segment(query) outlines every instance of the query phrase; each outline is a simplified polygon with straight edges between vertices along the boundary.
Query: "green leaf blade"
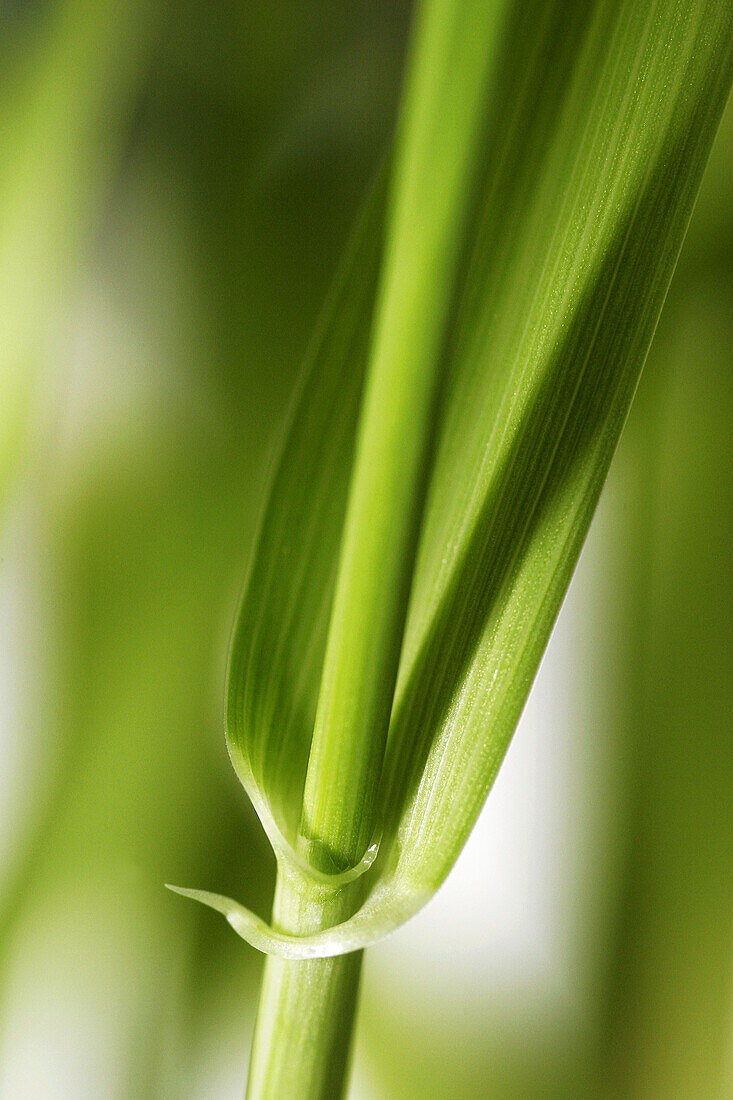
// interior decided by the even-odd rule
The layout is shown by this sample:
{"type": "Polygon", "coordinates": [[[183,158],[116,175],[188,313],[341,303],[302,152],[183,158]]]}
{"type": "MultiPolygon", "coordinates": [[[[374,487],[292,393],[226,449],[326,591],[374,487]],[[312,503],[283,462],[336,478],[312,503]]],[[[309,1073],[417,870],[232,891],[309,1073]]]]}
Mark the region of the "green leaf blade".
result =
{"type": "MultiPolygon", "coordinates": [[[[513,234],[502,261],[479,241],[465,297],[473,309],[464,312],[426,516],[393,722],[389,780],[384,795],[398,859],[394,891],[414,889],[416,899],[440,884],[455,860],[484,801],[518,719],[585,536],[651,340],[731,78],[731,12],[724,4],[664,5],[653,10],[633,4],[595,4],[551,144],[541,152],[540,175],[523,210],[524,240],[513,234]],[[608,69],[613,78],[597,103],[594,125],[584,105],[608,69]],[[481,308],[480,285],[496,288],[500,300],[486,293],[481,308]]],[[[490,202],[503,189],[490,180],[486,219],[495,246],[500,213],[490,202]]],[[[548,70],[537,75],[545,87],[553,79],[556,42],[543,50],[548,70]]]]}
{"type": "MultiPolygon", "coordinates": [[[[334,955],[364,947],[404,921],[434,893],[452,866],[491,787],[532,682],[588,528],[653,335],[733,71],[733,9],[723,0],[638,5],[634,0],[599,0],[589,5],[542,0],[520,7],[504,40],[500,73],[508,82],[509,111],[496,113],[478,207],[478,228],[448,355],[434,462],[423,517],[378,802],[384,831],[378,858],[363,877],[364,902],[354,915],[339,925],[288,940],[259,938],[266,951],[290,958],[334,955]]],[[[324,559],[339,548],[335,537],[324,550],[324,559]]]]}

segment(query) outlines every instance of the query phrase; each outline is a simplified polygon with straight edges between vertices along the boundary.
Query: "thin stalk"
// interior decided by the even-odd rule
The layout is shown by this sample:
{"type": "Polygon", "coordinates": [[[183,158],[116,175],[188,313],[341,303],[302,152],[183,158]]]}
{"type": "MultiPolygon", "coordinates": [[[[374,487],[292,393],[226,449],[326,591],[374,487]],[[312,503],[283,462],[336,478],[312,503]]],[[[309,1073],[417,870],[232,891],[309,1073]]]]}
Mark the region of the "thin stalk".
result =
{"type": "Polygon", "coordinates": [[[502,3],[498,0],[425,0],[419,11],[398,128],[384,261],[380,281],[366,384],[340,553],[338,573],[303,801],[302,834],[314,859],[326,870],[342,870],[359,862],[376,828],[375,799],[379,783],[406,616],[445,323],[451,297],[478,131],[502,3]]]}
{"type": "MultiPolygon", "coordinates": [[[[349,1065],[349,1056],[363,955],[362,951],[333,958],[291,962],[268,955],[265,967],[252,1050],[247,1093],[248,1100],[274,1100],[285,1097],[339,1097],[343,1091],[349,1065]]],[[[279,874],[273,909],[273,923],[282,931],[302,934],[315,931],[346,919],[353,911],[359,891],[358,882],[330,897],[290,878],[279,874]]]]}
{"type": "MultiPolygon", "coordinates": [[[[324,871],[339,871],[359,863],[377,827],[376,800],[404,629],[441,350],[488,77],[503,6],[501,0],[425,0],[419,10],[398,127],[385,252],[319,698],[304,793],[301,832],[305,854],[324,871]]],[[[336,1098],[343,1089],[361,965],[361,954],[304,962],[267,961],[253,1049],[248,1096],[253,1100],[267,1097],[336,1098]]],[[[281,876],[277,887],[273,919],[278,929],[296,935],[309,934],[349,918],[357,908],[362,892],[358,881],[336,892],[281,876]]]]}

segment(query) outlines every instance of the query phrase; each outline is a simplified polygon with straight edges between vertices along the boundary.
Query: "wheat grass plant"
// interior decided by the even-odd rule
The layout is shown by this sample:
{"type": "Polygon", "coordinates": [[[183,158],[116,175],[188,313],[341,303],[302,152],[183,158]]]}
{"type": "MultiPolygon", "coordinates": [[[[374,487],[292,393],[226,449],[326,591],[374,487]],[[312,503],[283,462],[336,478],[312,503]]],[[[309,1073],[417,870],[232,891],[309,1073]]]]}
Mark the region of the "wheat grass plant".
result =
{"type": "Polygon", "coordinates": [[[244,939],[268,955],[250,1066],[249,1097],[335,1097],[345,1086],[362,951],[424,906],[449,873],[488,794],[518,719],[582,546],[651,342],[730,83],[733,64],[733,12],[728,0],[583,0],[423,0],[417,9],[393,150],[369,197],[309,353],[277,462],[235,630],[229,665],[226,723],[231,760],[258,812],[278,860],[278,878],[270,923],[219,894],[179,890],[219,910],[244,939]]]}

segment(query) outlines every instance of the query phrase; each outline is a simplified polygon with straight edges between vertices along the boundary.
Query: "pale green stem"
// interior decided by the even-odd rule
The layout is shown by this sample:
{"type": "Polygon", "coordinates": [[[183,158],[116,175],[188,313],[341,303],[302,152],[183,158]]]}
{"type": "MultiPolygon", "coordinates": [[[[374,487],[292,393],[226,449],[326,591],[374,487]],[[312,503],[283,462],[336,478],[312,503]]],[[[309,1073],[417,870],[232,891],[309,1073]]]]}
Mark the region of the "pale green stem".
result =
{"type": "Polygon", "coordinates": [[[488,77],[503,6],[500,0],[425,0],[419,11],[398,131],[386,243],[335,592],[303,804],[302,833],[314,858],[328,871],[356,865],[373,837],[378,815],[375,806],[404,629],[445,323],[450,302],[488,77]]]}
{"type": "MultiPolygon", "coordinates": [[[[336,1100],[345,1089],[363,951],[339,957],[295,962],[268,956],[264,973],[250,1065],[247,1094],[248,1100],[279,1100],[290,1097],[336,1100]]],[[[307,933],[337,923],[351,915],[359,894],[358,882],[332,896],[279,875],[274,902],[273,922],[281,931],[307,933]]]]}
{"type": "MultiPolygon", "coordinates": [[[[424,0],[419,10],[399,121],[385,251],[320,693],[304,794],[301,827],[305,854],[327,872],[357,865],[371,841],[378,817],[375,805],[405,622],[443,334],[452,291],[485,92],[503,5],[502,0],[424,0]]],[[[264,1098],[338,1098],[344,1087],[362,954],[300,963],[268,958],[253,1047],[248,1096],[253,1100],[264,1098]]],[[[360,881],[329,897],[320,888],[279,880],[272,920],[283,931],[302,936],[350,918],[360,901],[360,881]]]]}

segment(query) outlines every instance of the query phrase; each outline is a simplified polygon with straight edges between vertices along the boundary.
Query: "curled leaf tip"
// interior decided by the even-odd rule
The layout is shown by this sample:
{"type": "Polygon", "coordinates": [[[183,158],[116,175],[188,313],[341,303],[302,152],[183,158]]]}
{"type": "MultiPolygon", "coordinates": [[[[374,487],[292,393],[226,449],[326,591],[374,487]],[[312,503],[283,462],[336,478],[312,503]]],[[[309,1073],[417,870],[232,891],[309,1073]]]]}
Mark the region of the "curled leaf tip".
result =
{"type": "Polygon", "coordinates": [[[405,894],[388,889],[377,890],[376,904],[366,904],[350,919],[310,935],[292,935],[279,931],[233,899],[216,893],[166,884],[167,888],[179,895],[197,901],[221,914],[237,934],[251,946],[263,953],[293,961],[333,957],[353,952],[372,945],[390,934],[411,917],[430,899],[431,892],[412,891],[405,894]]]}
{"type": "Polygon", "coordinates": [[[253,947],[263,953],[293,960],[312,959],[342,953],[350,948],[329,951],[327,943],[321,942],[321,937],[301,937],[288,935],[277,931],[250,910],[234,900],[223,895],[201,890],[179,887],[167,884],[167,888],[179,895],[197,901],[222,914],[233,929],[243,939],[253,947]]]}

